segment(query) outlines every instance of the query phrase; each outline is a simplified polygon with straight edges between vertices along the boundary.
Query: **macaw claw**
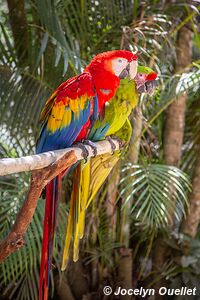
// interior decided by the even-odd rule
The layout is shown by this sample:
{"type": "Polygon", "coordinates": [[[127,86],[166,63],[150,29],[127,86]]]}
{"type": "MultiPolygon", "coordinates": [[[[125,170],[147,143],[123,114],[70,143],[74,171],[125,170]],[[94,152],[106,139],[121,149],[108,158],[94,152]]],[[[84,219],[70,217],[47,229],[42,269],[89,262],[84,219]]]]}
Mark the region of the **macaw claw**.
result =
{"type": "Polygon", "coordinates": [[[93,152],[93,157],[96,157],[97,155],[97,147],[95,143],[89,140],[84,140],[81,142],[85,145],[87,145],[91,147],[93,152]]]}
{"type": "Polygon", "coordinates": [[[87,149],[84,144],[80,142],[77,142],[73,144],[73,147],[76,147],[81,149],[82,151],[82,156],[84,159],[85,163],[87,163],[87,158],[88,160],[89,153],[87,149]]]}
{"type": "Polygon", "coordinates": [[[107,136],[105,139],[109,142],[111,146],[112,152],[111,154],[113,155],[115,150],[116,150],[116,146],[114,142],[112,141],[115,140],[119,143],[119,149],[121,149],[123,145],[123,143],[118,137],[114,136],[107,136]]]}

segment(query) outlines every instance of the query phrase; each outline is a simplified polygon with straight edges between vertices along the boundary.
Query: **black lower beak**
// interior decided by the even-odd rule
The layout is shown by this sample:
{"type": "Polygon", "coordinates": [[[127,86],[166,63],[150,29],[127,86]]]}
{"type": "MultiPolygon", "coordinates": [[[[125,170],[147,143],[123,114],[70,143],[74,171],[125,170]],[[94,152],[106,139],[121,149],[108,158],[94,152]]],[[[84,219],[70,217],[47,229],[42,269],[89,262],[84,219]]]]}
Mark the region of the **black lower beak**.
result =
{"type": "Polygon", "coordinates": [[[146,93],[150,95],[152,94],[157,85],[157,81],[155,80],[151,80],[153,81],[148,81],[144,84],[140,86],[137,90],[139,93],[146,93]]]}
{"type": "Polygon", "coordinates": [[[139,85],[141,86],[137,88],[137,91],[140,93],[146,93],[147,92],[145,84],[141,85],[139,85]]]}
{"type": "Polygon", "coordinates": [[[128,64],[125,69],[123,69],[119,76],[120,79],[122,79],[126,78],[129,74],[130,68],[130,64],[128,64]]]}
{"type": "Polygon", "coordinates": [[[130,62],[126,67],[126,69],[128,72],[129,74],[130,70],[130,62]]]}

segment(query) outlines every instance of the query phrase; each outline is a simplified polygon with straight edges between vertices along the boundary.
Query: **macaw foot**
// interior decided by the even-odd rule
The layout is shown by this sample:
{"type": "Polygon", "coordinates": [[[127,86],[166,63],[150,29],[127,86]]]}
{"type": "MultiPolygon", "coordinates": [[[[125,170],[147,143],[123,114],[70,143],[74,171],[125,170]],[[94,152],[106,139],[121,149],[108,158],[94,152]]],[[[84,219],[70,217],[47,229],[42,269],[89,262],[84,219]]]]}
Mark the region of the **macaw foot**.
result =
{"type": "Polygon", "coordinates": [[[81,149],[82,151],[82,155],[85,161],[86,164],[87,160],[87,159],[89,155],[89,153],[87,149],[84,144],[80,142],[77,142],[73,144],[73,147],[76,147],[81,149]]]}
{"type": "Polygon", "coordinates": [[[81,142],[85,145],[87,145],[91,147],[93,152],[93,157],[96,157],[97,155],[97,147],[95,143],[90,140],[84,140],[81,142]]]}
{"type": "Polygon", "coordinates": [[[113,155],[115,150],[116,150],[116,146],[114,142],[112,141],[115,140],[118,142],[119,146],[119,150],[122,148],[123,144],[123,142],[117,137],[113,135],[111,136],[107,136],[105,139],[109,142],[111,146],[112,152],[111,154],[113,155]]]}

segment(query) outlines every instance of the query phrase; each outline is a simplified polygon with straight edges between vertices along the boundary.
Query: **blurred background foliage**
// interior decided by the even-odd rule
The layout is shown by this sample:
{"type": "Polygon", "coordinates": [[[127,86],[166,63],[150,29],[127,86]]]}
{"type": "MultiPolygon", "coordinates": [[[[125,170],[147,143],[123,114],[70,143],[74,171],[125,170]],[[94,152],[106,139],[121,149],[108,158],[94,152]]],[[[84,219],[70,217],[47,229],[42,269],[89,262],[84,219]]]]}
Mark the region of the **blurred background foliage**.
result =
{"type": "MultiPolygon", "coordinates": [[[[139,105],[130,117],[133,128],[133,136],[129,149],[121,162],[112,173],[88,211],[86,233],[81,245],[81,256],[78,263],[71,262],[67,271],[61,274],[60,265],[68,207],[68,195],[64,195],[59,211],[59,224],[56,235],[55,252],[53,264],[52,285],[50,296],[56,299],[103,299],[102,289],[103,285],[130,287],[152,287],[157,289],[161,286],[179,287],[184,286],[200,288],[200,235],[198,229],[200,217],[200,161],[199,157],[200,145],[200,18],[200,1],[164,0],[150,0],[144,1],[126,0],[0,0],[0,25],[0,157],[13,157],[35,153],[35,141],[39,127],[38,122],[40,111],[51,92],[64,80],[82,71],[84,67],[96,53],[119,48],[137,51],[139,55],[139,63],[152,67],[159,75],[155,93],[151,96],[141,95],[139,105]]],[[[9,257],[0,267],[0,299],[37,299],[38,287],[44,201],[40,199],[34,218],[26,235],[26,246],[9,257]]],[[[29,174],[18,174],[0,178],[0,235],[1,239],[7,234],[26,195],[29,183],[29,174]]],[[[70,187],[70,180],[65,185],[70,187]]]]}

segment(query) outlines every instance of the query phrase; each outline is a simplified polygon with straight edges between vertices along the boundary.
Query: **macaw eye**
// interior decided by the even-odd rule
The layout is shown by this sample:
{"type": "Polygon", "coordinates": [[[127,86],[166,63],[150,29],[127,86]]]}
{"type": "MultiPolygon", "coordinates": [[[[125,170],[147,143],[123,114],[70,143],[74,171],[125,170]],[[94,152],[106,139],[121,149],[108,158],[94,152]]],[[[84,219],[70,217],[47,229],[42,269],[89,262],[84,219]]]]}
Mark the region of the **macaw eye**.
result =
{"type": "Polygon", "coordinates": [[[122,63],[122,59],[118,59],[118,62],[121,63],[122,63]]]}
{"type": "Polygon", "coordinates": [[[141,73],[137,74],[140,76],[138,77],[143,77],[143,74],[141,73]]]}

